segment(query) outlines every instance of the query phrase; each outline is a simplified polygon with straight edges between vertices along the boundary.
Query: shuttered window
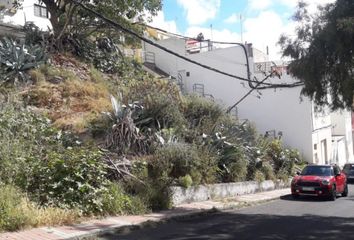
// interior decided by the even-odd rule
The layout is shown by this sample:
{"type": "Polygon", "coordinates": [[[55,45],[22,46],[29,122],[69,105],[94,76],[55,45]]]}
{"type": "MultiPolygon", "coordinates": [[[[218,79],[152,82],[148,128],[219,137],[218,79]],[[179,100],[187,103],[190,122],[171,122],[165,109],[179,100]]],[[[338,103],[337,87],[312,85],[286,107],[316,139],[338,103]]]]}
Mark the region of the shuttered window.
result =
{"type": "Polygon", "coordinates": [[[35,4],[34,7],[34,15],[38,17],[48,18],[49,17],[47,9],[45,6],[40,6],[42,5],[35,4]]]}

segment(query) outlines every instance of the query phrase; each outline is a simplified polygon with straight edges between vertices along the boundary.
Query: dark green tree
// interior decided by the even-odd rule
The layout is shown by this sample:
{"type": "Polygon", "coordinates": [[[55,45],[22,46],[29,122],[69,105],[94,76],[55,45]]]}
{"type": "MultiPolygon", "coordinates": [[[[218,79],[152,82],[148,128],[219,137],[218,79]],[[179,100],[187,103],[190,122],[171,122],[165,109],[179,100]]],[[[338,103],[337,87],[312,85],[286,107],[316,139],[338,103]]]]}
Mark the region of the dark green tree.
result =
{"type": "MultiPolygon", "coordinates": [[[[54,42],[61,46],[62,40],[69,34],[76,33],[88,35],[112,32],[109,25],[89,14],[76,5],[75,1],[85,4],[94,10],[123,25],[132,27],[133,28],[137,26],[134,22],[144,22],[144,14],[156,15],[157,11],[161,9],[162,5],[161,0],[80,0],[40,0],[46,7],[50,15],[49,19],[51,23],[54,36],[54,42]]],[[[15,7],[20,7],[23,0],[18,0],[14,2],[15,7]]]]}
{"type": "Polygon", "coordinates": [[[354,0],[337,0],[336,2],[319,8],[319,12],[315,15],[309,14],[306,8],[308,6],[303,2],[299,2],[298,8],[292,19],[299,23],[296,29],[296,37],[281,36],[279,43],[281,45],[283,56],[290,57],[292,61],[289,66],[289,70],[292,75],[304,82],[304,86],[302,94],[311,98],[320,106],[329,105],[331,109],[352,108],[353,104],[354,78],[354,0]]]}

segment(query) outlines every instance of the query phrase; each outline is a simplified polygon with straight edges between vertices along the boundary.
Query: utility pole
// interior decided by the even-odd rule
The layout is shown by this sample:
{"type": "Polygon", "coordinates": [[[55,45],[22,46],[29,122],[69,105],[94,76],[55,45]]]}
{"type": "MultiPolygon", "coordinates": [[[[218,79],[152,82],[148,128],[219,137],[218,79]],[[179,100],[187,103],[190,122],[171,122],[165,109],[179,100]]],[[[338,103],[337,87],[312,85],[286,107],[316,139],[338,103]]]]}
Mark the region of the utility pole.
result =
{"type": "Polygon", "coordinates": [[[211,35],[210,40],[213,41],[213,27],[211,23],[210,25],[210,35],[211,33],[210,37],[211,35]]]}
{"type": "Polygon", "coordinates": [[[240,14],[240,22],[241,36],[241,43],[243,43],[243,24],[242,19],[243,21],[242,16],[242,14],[240,14]]]}

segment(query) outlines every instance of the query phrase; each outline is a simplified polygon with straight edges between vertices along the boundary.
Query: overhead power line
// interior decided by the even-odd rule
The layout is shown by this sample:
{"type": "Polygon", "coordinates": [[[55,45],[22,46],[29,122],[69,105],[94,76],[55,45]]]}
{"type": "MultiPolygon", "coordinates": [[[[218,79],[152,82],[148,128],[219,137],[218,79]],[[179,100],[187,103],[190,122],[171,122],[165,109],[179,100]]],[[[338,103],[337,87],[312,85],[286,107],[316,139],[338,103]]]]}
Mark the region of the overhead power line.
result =
{"type": "MultiPolygon", "coordinates": [[[[248,82],[251,87],[253,82],[258,87],[261,83],[265,87],[273,88],[276,87],[289,87],[294,86],[289,84],[276,84],[268,83],[261,81],[251,80],[250,77],[248,58],[246,53],[246,60],[248,69],[247,70],[247,78],[242,77],[222,71],[213,67],[203,64],[191,59],[177,53],[149,39],[144,37],[133,31],[104,16],[96,11],[75,0],[73,0],[73,3],[81,7],[87,11],[93,14],[97,17],[108,23],[114,27],[131,35],[153,46],[184,60],[204,68],[218,73],[227,76],[243,81],[248,82]]],[[[240,43],[233,43],[212,41],[215,43],[236,44],[242,47],[246,51],[246,49],[244,45],[240,43]]]]}
{"type": "MultiPolygon", "coordinates": [[[[144,26],[164,33],[168,35],[178,37],[182,39],[190,40],[194,40],[202,42],[209,42],[217,44],[219,44],[236,45],[244,47],[245,50],[244,44],[236,42],[217,41],[205,40],[200,40],[196,38],[170,32],[160,28],[156,27],[143,23],[134,23],[144,26]]],[[[253,89],[257,88],[259,90],[273,88],[289,88],[301,86],[305,83],[299,81],[289,84],[287,83],[280,83],[276,84],[272,83],[264,83],[265,80],[269,78],[269,76],[266,77],[266,78],[260,81],[254,81],[250,80],[249,83],[253,83],[256,82],[255,86],[250,84],[250,87],[253,89]],[[260,85],[269,85],[267,86],[261,86],[260,88],[260,85]]],[[[247,66],[249,66],[247,54],[247,50],[246,52],[247,62],[247,66]]]]}

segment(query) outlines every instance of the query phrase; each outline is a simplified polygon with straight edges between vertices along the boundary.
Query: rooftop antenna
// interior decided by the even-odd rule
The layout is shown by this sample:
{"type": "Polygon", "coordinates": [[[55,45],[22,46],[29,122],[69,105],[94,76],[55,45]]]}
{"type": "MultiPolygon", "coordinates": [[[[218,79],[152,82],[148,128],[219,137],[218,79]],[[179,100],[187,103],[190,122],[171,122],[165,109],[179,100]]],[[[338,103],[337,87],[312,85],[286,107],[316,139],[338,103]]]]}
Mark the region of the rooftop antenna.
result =
{"type": "Polygon", "coordinates": [[[211,35],[210,40],[213,41],[213,27],[211,23],[210,26],[210,31],[211,35]]]}
{"type": "Polygon", "coordinates": [[[243,21],[242,17],[242,14],[240,14],[240,22],[241,36],[241,43],[243,43],[243,26],[242,19],[243,21]]]}

